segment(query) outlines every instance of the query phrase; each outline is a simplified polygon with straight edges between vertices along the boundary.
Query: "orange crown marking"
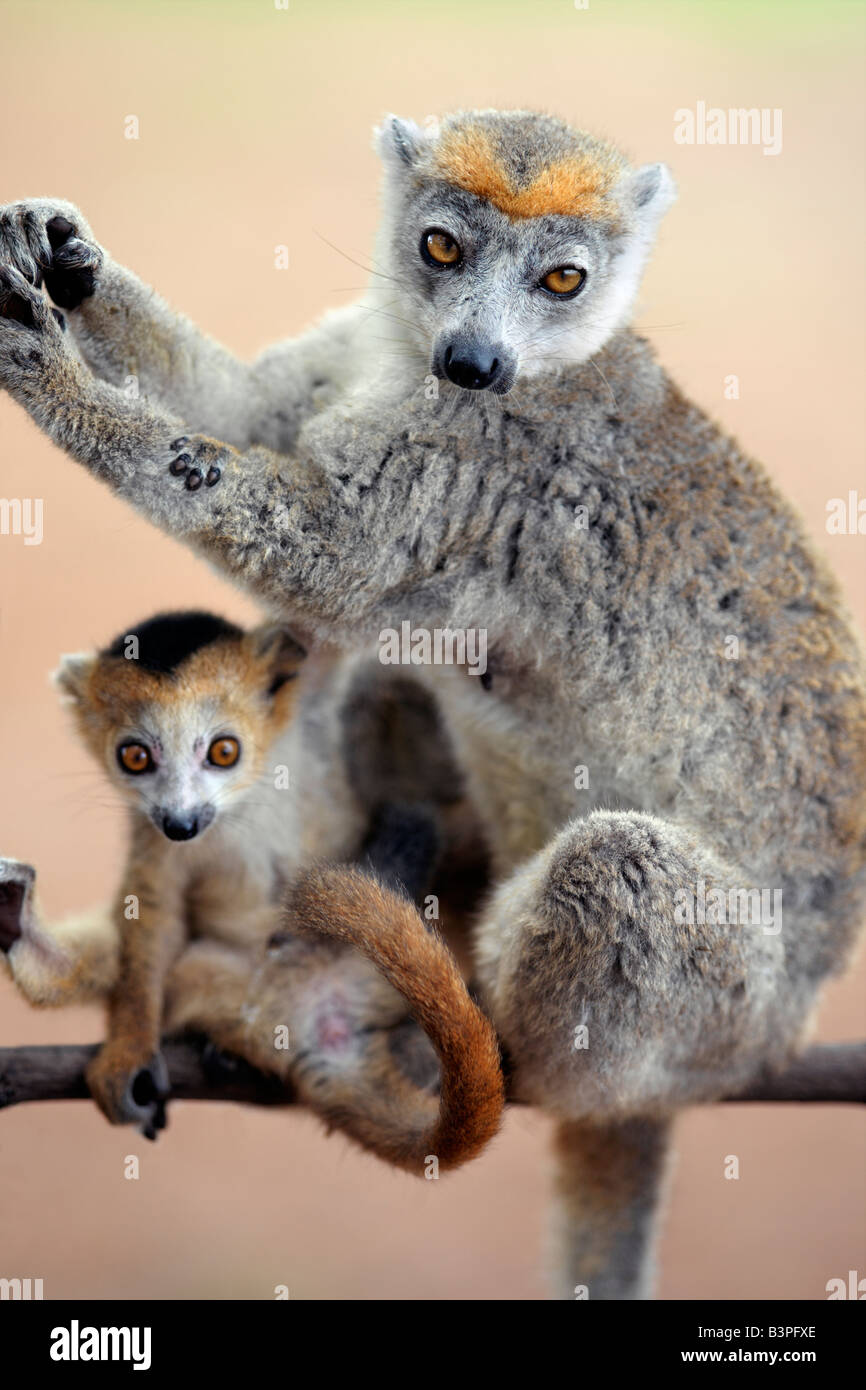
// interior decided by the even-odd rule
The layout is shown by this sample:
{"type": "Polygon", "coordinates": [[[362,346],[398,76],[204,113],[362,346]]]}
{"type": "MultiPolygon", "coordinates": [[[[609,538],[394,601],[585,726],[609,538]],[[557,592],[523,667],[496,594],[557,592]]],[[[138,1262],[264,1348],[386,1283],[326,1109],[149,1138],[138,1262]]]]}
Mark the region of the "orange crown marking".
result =
{"type": "Polygon", "coordinates": [[[521,189],[515,188],[495,152],[487,132],[477,128],[447,133],[440,142],[434,156],[436,171],[449,181],[469,192],[488,201],[510,218],[528,218],[546,215],[577,215],[608,221],[616,221],[616,208],[608,196],[616,180],[619,170],[615,160],[586,154],[575,154],[552,163],[538,174],[531,184],[521,189]]]}

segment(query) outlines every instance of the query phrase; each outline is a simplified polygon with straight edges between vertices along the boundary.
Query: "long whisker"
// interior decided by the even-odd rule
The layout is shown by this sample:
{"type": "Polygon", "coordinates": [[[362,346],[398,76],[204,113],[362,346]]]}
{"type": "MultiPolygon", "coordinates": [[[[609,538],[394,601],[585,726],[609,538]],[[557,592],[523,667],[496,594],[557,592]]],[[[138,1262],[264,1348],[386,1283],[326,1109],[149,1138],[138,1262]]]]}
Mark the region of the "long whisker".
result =
{"type": "Polygon", "coordinates": [[[402,283],[395,277],[376,269],[372,266],[365,266],[362,262],[357,260],[344,251],[319,232],[315,230],[315,235],[333,250],[342,256],[351,263],[364,270],[368,273],[390,281],[396,284],[402,283]]]}

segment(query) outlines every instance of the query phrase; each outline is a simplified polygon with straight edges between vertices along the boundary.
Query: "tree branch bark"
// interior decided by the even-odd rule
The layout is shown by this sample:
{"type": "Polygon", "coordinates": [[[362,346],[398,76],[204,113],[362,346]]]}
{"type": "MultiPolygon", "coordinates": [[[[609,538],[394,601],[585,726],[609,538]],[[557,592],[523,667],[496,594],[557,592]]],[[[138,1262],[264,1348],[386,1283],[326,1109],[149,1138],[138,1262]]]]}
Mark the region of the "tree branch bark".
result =
{"type": "MultiPolygon", "coordinates": [[[[725,1096],[722,1100],[733,1103],[823,1103],[866,1104],[866,1042],[812,1046],[783,1072],[763,1074],[741,1093],[725,1096]]],[[[216,1058],[203,1039],[166,1040],[162,1049],[170,1073],[173,1099],[223,1101],[272,1106],[297,1103],[291,1089],[238,1059],[216,1058]]],[[[38,1101],[87,1099],[89,1094],[84,1076],[85,1066],[98,1050],[98,1044],[0,1048],[0,1109],[38,1101]]]]}

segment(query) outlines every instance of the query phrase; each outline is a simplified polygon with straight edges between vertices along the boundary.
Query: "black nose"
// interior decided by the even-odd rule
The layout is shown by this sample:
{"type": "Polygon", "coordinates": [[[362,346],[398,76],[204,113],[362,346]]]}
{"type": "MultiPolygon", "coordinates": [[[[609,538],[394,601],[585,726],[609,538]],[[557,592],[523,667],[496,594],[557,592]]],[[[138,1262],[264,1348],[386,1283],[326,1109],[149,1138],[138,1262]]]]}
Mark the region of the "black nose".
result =
{"type": "Polygon", "coordinates": [[[162,818],[162,828],[166,836],[173,841],[184,841],[195,837],[199,831],[199,820],[197,816],[192,816],[188,818],[181,818],[165,813],[162,818]]]}
{"type": "Polygon", "coordinates": [[[457,385],[469,390],[480,390],[490,387],[497,379],[501,371],[501,362],[494,348],[478,344],[471,344],[464,342],[455,342],[446,349],[443,360],[443,365],[446,376],[457,385]]]}

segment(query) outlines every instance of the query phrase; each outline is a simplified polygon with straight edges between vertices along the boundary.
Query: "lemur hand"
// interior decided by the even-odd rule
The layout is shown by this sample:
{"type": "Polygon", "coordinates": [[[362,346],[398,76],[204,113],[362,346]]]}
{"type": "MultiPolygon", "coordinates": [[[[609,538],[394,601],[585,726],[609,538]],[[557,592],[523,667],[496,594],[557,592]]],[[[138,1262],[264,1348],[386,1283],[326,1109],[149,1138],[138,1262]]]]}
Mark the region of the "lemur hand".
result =
{"type": "Polygon", "coordinates": [[[27,281],[23,272],[0,261],[0,387],[16,395],[44,377],[53,369],[61,372],[65,364],[76,371],[82,370],[80,360],[64,334],[65,322],[60,310],[51,308],[41,292],[27,281]]]}
{"type": "Polygon", "coordinates": [[[166,1104],[170,1091],[167,1067],[160,1053],[144,1058],[135,1055],[134,1047],[122,1040],[112,1040],[107,1043],[89,1065],[86,1074],[92,1097],[112,1124],[134,1123],[145,1138],[155,1140],[159,1131],[167,1126],[166,1104]]]}
{"type": "Polygon", "coordinates": [[[62,309],[74,309],[93,293],[97,276],[105,257],[82,214],[73,204],[60,199],[33,199],[0,207],[0,265],[10,265],[38,288],[43,282],[55,304],[62,309]]]}

